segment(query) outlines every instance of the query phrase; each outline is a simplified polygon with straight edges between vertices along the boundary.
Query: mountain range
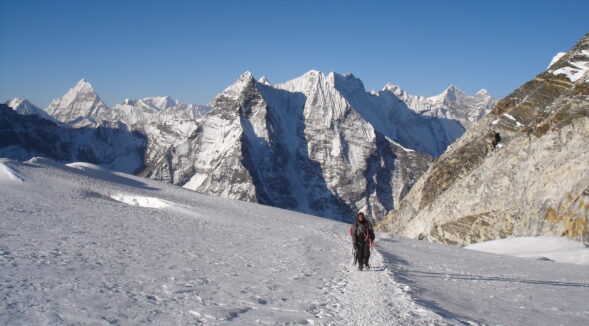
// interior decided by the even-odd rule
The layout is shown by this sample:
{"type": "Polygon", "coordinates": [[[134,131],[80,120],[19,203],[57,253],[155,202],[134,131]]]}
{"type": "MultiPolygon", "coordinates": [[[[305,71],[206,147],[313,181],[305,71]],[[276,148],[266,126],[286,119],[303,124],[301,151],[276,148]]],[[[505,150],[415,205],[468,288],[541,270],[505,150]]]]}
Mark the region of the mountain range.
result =
{"type": "MultiPolygon", "coordinates": [[[[51,121],[52,132],[56,135],[78,129],[89,130],[122,130],[120,139],[113,143],[111,152],[95,134],[75,139],[54,137],[50,142],[68,148],[68,155],[35,149],[30,142],[15,142],[2,144],[0,155],[23,160],[39,154],[63,161],[70,161],[79,157],[80,148],[91,155],[81,155],[92,163],[172,183],[200,192],[265,204],[340,220],[350,220],[357,211],[365,211],[369,217],[378,220],[395,207],[429,165],[438,156],[497,102],[484,89],[471,97],[452,85],[440,95],[427,98],[409,95],[399,87],[388,84],[379,91],[366,91],[361,80],[350,74],[324,74],[318,71],[310,71],[302,76],[282,84],[273,85],[265,78],[257,80],[247,71],[206,106],[180,103],[168,97],[153,97],[131,100],[109,107],[102,101],[90,83],[82,79],[62,97],[53,101],[45,111],[23,100],[13,99],[6,104],[22,116],[32,114],[51,121]]],[[[44,145],[42,137],[36,137],[37,147],[51,148],[51,144],[44,145]]],[[[24,128],[11,134],[22,140],[24,128]]],[[[24,124],[35,130],[34,124],[24,124]]],[[[13,115],[4,120],[19,118],[13,115]]]]}

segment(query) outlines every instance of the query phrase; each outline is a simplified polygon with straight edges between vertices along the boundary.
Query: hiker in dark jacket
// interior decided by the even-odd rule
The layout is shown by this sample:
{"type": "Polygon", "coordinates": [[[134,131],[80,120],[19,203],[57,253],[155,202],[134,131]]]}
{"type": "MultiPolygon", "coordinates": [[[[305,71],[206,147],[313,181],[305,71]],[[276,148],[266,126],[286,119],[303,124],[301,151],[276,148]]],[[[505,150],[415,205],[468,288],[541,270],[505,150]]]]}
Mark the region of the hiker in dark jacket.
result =
{"type": "Polygon", "coordinates": [[[369,261],[370,255],[370,247],[375,238],[374,232],[372,226],[369,221],[365,218],[364,214],[360,212],[357,219],[352,227],[352,240],[358,264],[358,270],[362,271],[364,266],[368,269],[370,269],[369,261]]]}

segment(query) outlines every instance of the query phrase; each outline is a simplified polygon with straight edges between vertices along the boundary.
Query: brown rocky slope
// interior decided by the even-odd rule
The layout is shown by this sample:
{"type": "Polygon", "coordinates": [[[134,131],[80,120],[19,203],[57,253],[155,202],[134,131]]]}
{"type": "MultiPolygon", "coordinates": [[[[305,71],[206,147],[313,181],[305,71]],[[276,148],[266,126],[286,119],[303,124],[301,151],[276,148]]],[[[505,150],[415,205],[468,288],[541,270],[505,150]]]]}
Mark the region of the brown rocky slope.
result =
{"type": "Polygon", "coordinates": [[[409,237],[461,246],[484,241],[515,236],[555,235],[581,239],[588,237],[589,191],[589,63],[589,34],[586,34],[575,46],[546,70],[500,101],[486,117],[470,129],[433,163],[398,206],[378,225],[378,229],[409,237]],[[499,133],[501,140],[495,148],[492,143],[494,133],[499,133]]]}

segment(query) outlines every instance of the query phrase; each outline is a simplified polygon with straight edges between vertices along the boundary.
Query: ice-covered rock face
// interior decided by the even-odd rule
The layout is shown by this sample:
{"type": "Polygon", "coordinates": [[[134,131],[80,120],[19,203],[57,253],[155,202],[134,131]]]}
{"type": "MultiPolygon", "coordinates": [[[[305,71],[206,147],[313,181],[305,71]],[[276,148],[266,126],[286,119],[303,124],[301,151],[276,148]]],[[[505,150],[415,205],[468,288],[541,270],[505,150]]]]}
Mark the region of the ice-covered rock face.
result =
{"type": "Polygon", "coordinates": [[[416,114],[396,98],[378,96],[366,92],[360,80],[351,75],[325,74],[317,71],[311,71],[296,79],[274,86],[256,81],[249,72],[244,73],[236,82],[212,101],[212,109],[189,140],[170,151],[146,174],[152,178],[165,180],[197,191],[276,206],[340,220],[349,220],[360,210],[366,212],[370,218],[378,219],[392,209],[430,162],[431,156],[413,149],[422,147],[436,154],[454,140],[449,134],[464,131],[457,123],[445,125],[437,119],[416,114]],[[375,125],[379,117],[382,121],[375,125]]]}
{"type": "Polygon", "coordinates": [[[585,74],[583,78],[574,78],[578,72],[567,74],[560,69],[573,69],[584,57],[584,51],[589,51],[589,33],[572,48],[550,65],[549,69],[528,82],[500,101],[486,117],[470,129],[438,159],[418,181],[396,210],[381,224],[381,228],[405,236],[461,245],[514,236],[556,235],[580,239],[588,236],[589,189],[589,84],[585,74]],[[493,133],[499,133],[501,139],[495,149],[491,143],[493,133]]]}

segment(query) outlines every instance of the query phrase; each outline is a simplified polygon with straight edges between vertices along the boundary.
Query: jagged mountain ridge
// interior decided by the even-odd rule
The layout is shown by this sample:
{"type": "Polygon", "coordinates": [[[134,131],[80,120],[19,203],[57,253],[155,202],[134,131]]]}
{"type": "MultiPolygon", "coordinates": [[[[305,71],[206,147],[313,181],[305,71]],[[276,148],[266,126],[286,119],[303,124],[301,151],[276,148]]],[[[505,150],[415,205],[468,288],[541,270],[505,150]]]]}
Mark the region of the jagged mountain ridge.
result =
{"type": "Polygon", "coordinates": [[[336,219],[348,219],[357,210],[366,211],[371,218],[381,218],[398,203],[432,160],[465,131],[457,120],[417,113],[392,91],[367,92],[360,80],[350,74],[343,75],[311,71],[284,84],[272,85],[264,76],[258,83],[248,71],[211,102],[211,107],[182,104],[168,97],[156,97],[125,101],[110,108],[106,107],[89,83],[83,79],[63,97],[52,102],[49,109],[63,122],[74,127],[95,127],[120,123],[144,135],[147,141],[141,175],[169,182],[202,192],[290,209],[336,219]]]}
{"type": "Polygon", "coordinates": [[[317,71],[311,71],[295,80],[272,86],[267,80],[258,83],[248,71],[211,102],[212,109],[204,118],[196,133],[186,142],[173,149],[147,173],[149,177],[174,183],[197,191],[290,209],[336,219],[348,219],[358,210],[366,211],[370,217],[377,218],[392,209],[430,162],[432,156],[438,155],[465,130],[457,121],[421,115],[408,108],[400,99],[386,91],[376,94],[367,93],[360,80],[351,75],[325,74],[317,71]]]}
{"type": "Polygon", "coordinates": [[[72,127],[92,127],[109,126],[115,123],[124,123],[130,130],[137,131],[144,135],[147,141],[145,152],[141,154],[144,159],[143,166],[150,167],[172,147],[184,141],[195,131],[201,118],[211,109],[206,105],[184,104],[167,96],[159,97],[148,97],[136,100],[126,99],[122,103],[109,108],[100,98],[90,83],[82,79],[61,98],[53,100],[46,110],[58,120],[72,127]]]}
{"type": "Polygon", "coordinates": [[[419,180],[400,204],[379,227],[384,230],[405,236],[463,246],[473,243],[514,236],[557,235],[579,239],[588,237],[589,187],[589,92],[589,34],[586,34],[569,52],[555,57],[548,69],[500,101],[496,107],[476,125],[470,129],[438,159],[419,180]],[[489,133],[499,133],[501,140],[494,151],[489,133]]]}
{"type": "Polygon", "coordinates": [[[394,84],[388,83],[383,89],[383,91],[390,91],[406,103],[409,108],[421,114],[443,118],[453,119],[458,121],[467,129],[477,122],[496,105],[497,100],[492,97],[486,89],[482,89],[473,96],[470,96],[454,85],[452,85],[438,95],[429,97],[425,97],[408,94],[405,90],[394,84]]]}

